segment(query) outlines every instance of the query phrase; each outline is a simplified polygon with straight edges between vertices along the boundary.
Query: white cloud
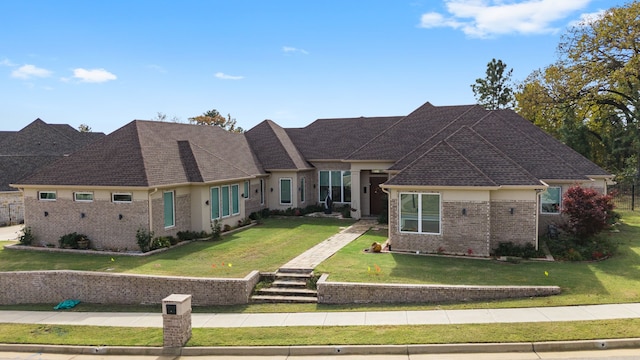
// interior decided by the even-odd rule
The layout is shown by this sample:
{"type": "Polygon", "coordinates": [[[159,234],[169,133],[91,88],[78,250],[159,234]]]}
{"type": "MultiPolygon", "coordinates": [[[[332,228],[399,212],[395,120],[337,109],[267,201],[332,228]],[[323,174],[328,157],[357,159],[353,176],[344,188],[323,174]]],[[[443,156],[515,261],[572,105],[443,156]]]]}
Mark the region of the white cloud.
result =
{"type": "Polygon", "coordinates": [[[245,78],[242,76],[235,76],[226,74],[221,72],[217,72],[215,75],[216,78],[227,80],[240,80],[245,78]]]}
{"type": "Polygon", "coordinates": [[[590,24],[599,20],[605,15],[606,11],[604,10],[599,10],[599,11],[591,13],[587,13],[581,14],[579,19],[570,23],[569,25],[573,27],[574,26],[584,26],[590,24]]]}
{"type": "Polygon", "coordinates": [[[15,78],[24,79],[28,79],[36,77],[49,77],[52,72],[48,70],[34,66],[35,65],[26,64],[11,72],[11,76],[15,78]]]}
{"type": "Polygon", "coordinates": [[[77,68],[73,70],[73,77],[78,79],[82,82],[96,83],[100,83],[118,79],[117,76],[109,72],[104,69],[92,69],[88,70],[83,68],[77,68]]]}
{"type": "Polygon", "coordinates": [[[148,68],[156,71],[160,73],[167,73],[167,70],[161,66],[153,64],[151,64],[147,66],[148,68]]]}
{"type": "Polygon", "coordinates": [[[584,8],[591,0],[493,0],[444,0],[448,15],[432,12],[423,14],[419,26],[424,28],[449,27],[462,30],[467,36],[482,38],[514,33],[527,34],[535,34],[552,33],[559,30],[551,24],[565,18],[574,12],[584,8]]]}
{"type": "Polygon", "coordinates": [[[306,55],[310,54],[309,53],[309,52],[303,49],[287,46],[283,46],[282,49],[282,51],[286,54],[298,53],[306,55]]]}
{"type": "Polygon", "coordinates": [[[5,58],[1,61],[0,60],[0,65],[5,66],[13,67],[17,66],[16,64],[12,63],[9,59],[5,58]]]}

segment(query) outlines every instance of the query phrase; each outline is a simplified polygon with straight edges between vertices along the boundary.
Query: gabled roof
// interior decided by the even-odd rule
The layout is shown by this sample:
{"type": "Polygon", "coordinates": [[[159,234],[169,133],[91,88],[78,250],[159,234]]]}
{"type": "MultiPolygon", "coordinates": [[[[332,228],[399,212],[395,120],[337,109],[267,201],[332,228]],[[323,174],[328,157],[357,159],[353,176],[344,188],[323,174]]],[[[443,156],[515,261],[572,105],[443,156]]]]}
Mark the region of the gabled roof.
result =
{"type": "Polygon", "coordinates": [[[347,118],[319,119],[304,128],[290,128],[286,130],[290,137],[307,160],[340,160],[348,157],[353,152],[402,118],[402,116],[393,116],[391,117],[369,117],[347,118]]]}
{"type": "Polygon", "coordinates": [[[219,127],[135,120],[110,134],[83,151],[71,155],[21,181],[20,185],[38,184],[59,185],[149,187],[196,182],[211,182],[254,177],[261,174],[262,170],[243,135],[229,132],[219,127]]]}
{"type": "Polygon", "coordinates": [[[469,127],[463,126],[455,132],[436,144],[416,159],[386,183],[388,185],[441,186],[542,186],[541,182],[536,178],[469,127]]]}
{"type": "Polygon", "coordinates": [[[9,185],[31,174],[38,169],[80,149],[94,141],[105,136],[104,133],[80,132],[65,124],[48,124],[40,119],[37,119],[19,131],[15,132],[6,131],[0,132],[0,191],[17,191],[9,185]]]}
{"type": "Polygon", "coordinates": [[[244,134],[265,170],[281,170],[285,169],[292,170],[297,170],[310,169],[311,167],[300,153],[285,130],[273,121],[269,120],[265,120],[244,134]]]}

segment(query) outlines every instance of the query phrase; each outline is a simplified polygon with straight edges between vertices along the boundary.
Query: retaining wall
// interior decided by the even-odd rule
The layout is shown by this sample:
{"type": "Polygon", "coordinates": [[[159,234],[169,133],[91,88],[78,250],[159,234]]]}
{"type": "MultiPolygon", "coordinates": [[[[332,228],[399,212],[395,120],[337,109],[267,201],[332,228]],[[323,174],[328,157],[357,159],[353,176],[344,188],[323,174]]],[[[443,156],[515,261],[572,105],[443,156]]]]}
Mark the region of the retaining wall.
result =
{"type": "Polygon", "coordinates": [[[254,271],[241,279],[152,276],[64,270],[62,271],[34,271],[0,272],[0,305],[21,304],[55,303],[68,299],[76,299],[86,303],[131,305],[144,304],[161,304],[163,299],[172,294],[192,294],[192,305],[201,306],[248,304],[252,290],[259,280],[260,276],[258,271],[254,271]]]}
{"type": "Polygon", "coordinates": [[[443,303],[515,298],[547,296],[560,294],[561,290],[558,286],[477,286],[455,285],[431,285],[397,284],[354,283],[340,282],[327,282],[328,274],[323,274],[317,282],[318,302],[324,304],[382,303],[443,303]]]}

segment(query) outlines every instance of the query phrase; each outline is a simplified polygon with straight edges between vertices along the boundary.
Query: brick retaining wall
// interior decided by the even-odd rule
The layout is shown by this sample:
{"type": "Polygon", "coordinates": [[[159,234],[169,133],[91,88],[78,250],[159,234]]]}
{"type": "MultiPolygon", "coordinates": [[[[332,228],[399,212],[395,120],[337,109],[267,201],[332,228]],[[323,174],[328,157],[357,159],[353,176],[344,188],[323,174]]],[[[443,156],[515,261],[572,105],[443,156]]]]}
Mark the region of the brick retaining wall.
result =
{"type": "Polygon", "coordinates": [[[324,304],[382,303],[442,303],[499,299],[547,296],[560,294],[561,290],[556,286],[476,286],[454,285],[430,285],[396,284],[354,283],[340,282],[326,282],[328,275],[324,273],[317,282],[318,302],[324,304]]]}
{"type": "Polygon", "coordinates": [[[180,277],[137,275],[64,270],[60,271],[34,271],[0,272],[0,305],[50,303],[57,303],[66,299],[76,299],[86,303],[131,305],[144,304],[161,304],[163,299],[172,294],[191,294],[193,305],[201,306],[247,304],[249,301],[252,290],[259,280],[260,276],[258,271],[253,271],[244,278],[240,279],[180,277]]]}

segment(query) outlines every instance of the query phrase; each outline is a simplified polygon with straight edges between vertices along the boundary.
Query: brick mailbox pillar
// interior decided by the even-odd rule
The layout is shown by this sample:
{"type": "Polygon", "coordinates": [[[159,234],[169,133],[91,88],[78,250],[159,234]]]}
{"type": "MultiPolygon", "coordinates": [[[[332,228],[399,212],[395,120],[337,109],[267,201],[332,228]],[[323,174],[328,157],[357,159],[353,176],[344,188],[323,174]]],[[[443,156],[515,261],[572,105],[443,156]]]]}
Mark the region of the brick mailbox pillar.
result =
{"type": "Polygon", "coordinates": [[[192,335],[191,312],[191,295],[173,294],[162,300],[163,322],[163,341],[164,347],[183,347],[192,335]]]}

